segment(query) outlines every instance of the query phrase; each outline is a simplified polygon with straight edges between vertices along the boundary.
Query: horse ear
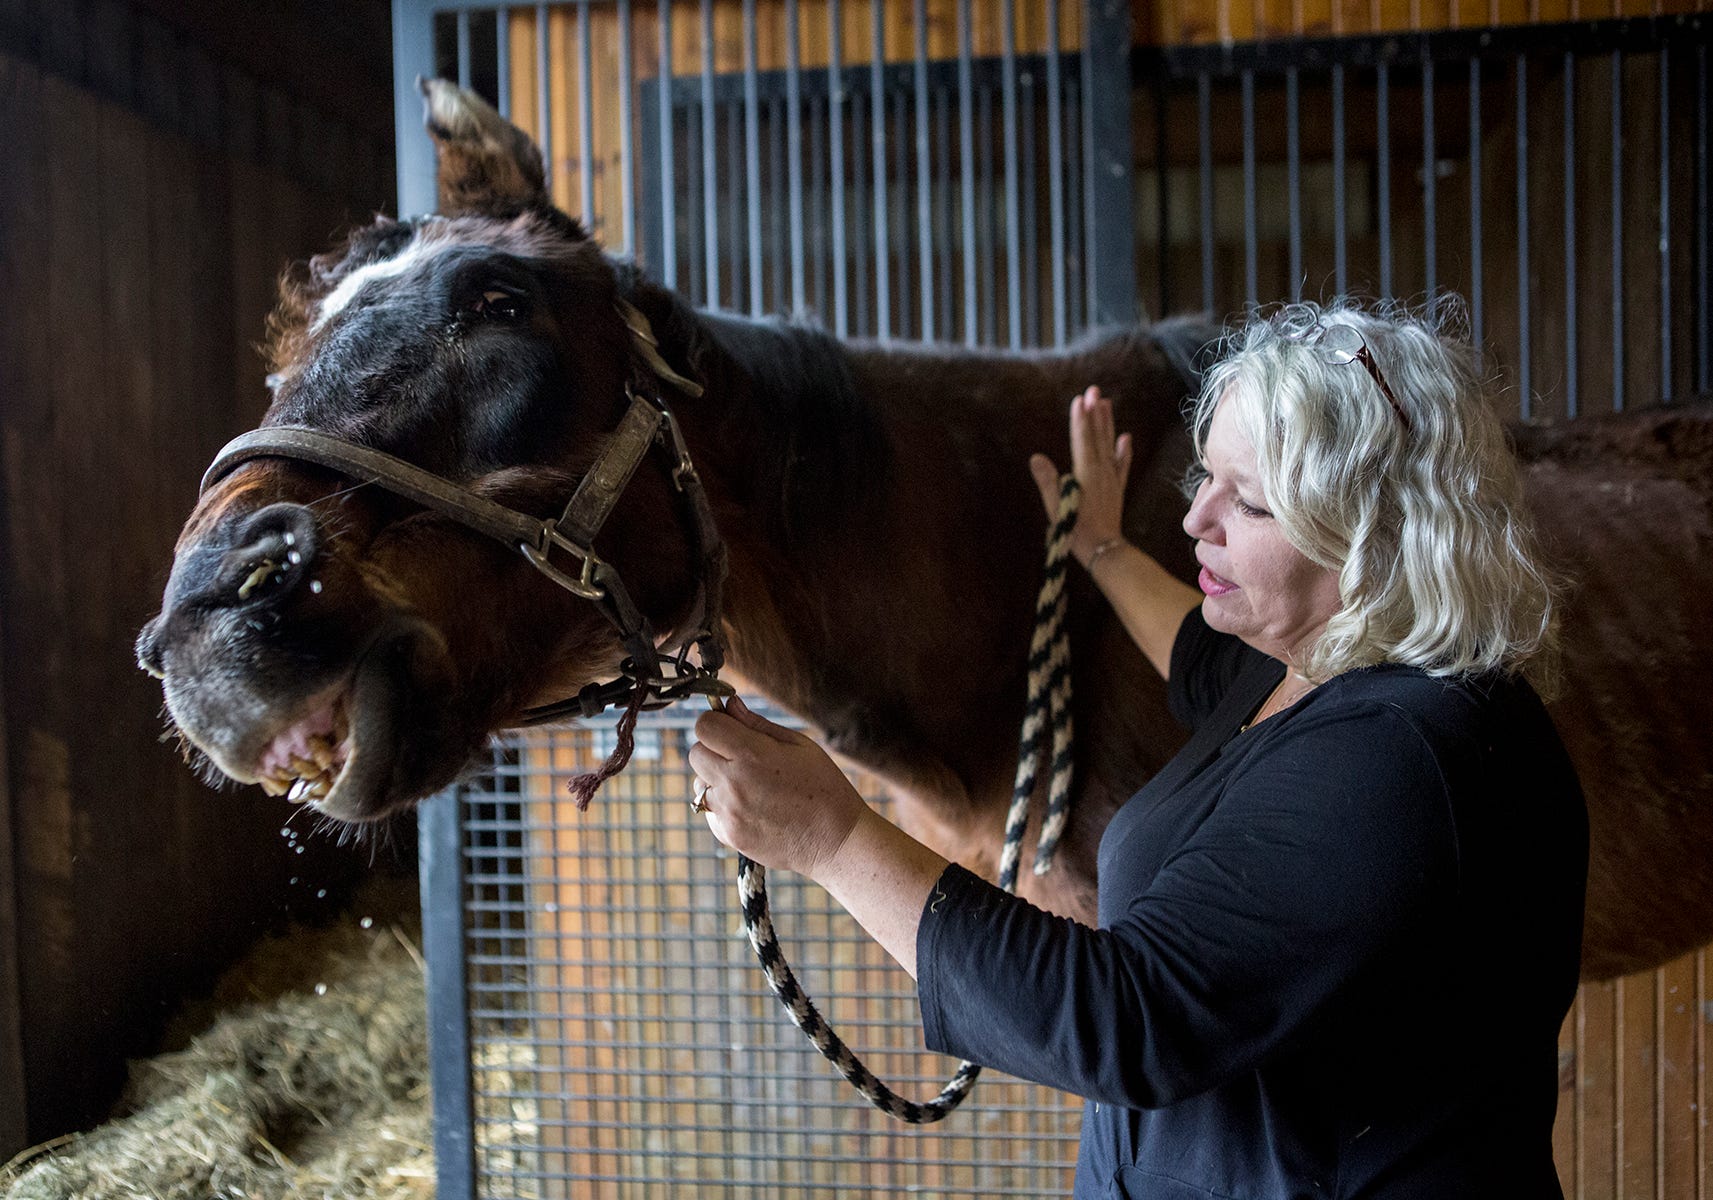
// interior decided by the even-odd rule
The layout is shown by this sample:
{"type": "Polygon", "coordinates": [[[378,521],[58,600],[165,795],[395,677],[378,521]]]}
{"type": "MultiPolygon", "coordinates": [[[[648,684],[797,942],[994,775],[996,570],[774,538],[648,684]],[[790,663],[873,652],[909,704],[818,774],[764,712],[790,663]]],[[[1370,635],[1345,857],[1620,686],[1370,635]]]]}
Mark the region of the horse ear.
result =
{"type": "Polygon", "coordinates": [[[507,120],[477,94],[442,79],[418,79],[418,85],[424,96],[424,123],[436,146],[438,159],[438,209],[442,215],[483,214],[512,214],[524,208],[552,208],[545,182],[542,155],[528,135],[507,120]]]}

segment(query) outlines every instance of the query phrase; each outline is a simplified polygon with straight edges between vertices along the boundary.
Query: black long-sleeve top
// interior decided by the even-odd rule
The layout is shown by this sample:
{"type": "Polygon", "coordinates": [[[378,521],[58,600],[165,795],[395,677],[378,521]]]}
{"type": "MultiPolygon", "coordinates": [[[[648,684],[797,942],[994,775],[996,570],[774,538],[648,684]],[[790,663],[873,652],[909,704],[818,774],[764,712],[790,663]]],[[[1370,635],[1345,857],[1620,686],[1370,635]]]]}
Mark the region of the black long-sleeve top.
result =
{"type": "Polygon", "coordinates": [[[1281,715],[1244,729],[1283,672],[1283,665],[1208,627],[1192,610],[1175,642],[1169,686],[1174,713],[1195,731],[1189,746],[1117,812],[1100,845],[1098,929],[1054,917],[954,866],[944,873],[924,909],[918,940],[919,992],[928,1046],[1087,1097],[1075,1195],[1238,1200],[1339,1197],[1410,1200],[1561,1198],[1550,1147],[1557,1092],[1557,1034],[1575,992],[1587,858],[1586,812],[1572,766],[1535,692],[1518,678],[1440,679],[1401,665],[1356,670],[1327,681],[1281,715]]]}

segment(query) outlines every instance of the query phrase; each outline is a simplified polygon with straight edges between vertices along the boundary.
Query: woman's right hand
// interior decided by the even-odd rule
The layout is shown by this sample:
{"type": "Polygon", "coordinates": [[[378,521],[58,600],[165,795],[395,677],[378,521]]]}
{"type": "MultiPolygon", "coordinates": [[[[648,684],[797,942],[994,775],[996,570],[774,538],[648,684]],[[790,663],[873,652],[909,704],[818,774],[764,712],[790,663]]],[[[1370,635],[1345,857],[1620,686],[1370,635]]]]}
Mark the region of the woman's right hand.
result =
{"type": "MultiPolygon", "coordinates": [[[[1085,567],[1097,546],[1121,536],[1124,494],[1132,459],[1132,439],[1128,433],[1115,437],[1112,405],[1093,385],[1070,402],[1070,435],[1073,472],[1082,490],[1077,519],[1071,536],[1070,551],[1085,567]]],[[[1047,455],[1033,454],[1029,463],[1049,521],[1057,517],[1060,471],[1047,455]]]]}

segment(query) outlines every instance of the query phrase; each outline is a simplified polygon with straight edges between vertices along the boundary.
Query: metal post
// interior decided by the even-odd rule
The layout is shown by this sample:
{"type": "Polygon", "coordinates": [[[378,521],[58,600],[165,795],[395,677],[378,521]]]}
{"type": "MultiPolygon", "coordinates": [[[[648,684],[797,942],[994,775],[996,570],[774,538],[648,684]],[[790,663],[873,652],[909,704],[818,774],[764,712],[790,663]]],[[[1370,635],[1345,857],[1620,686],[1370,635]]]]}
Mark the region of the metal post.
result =
{"type": "Polygon", "coordinates": [[[884,0],[871,0],[870,105],[873,118],[871,130],[871,160],[873,164],[873,248],[875,267],[876,326],[878,340],[885,342],[891,338],[890,228],[887,189],[887,154],[885,93],[884,0]]]}
{"type": "Polygon", "coordinates": [[[786,95],[787,120],[788,200],[790,231],[791,313],[800,316],[806,309],[804,193],[800,73],[800,25],[798,0],[786,0],[787,46],[786,95]]]}
{"type": "Polygon", "coordinates": [[[399,214],[405,218],[432,213],[436,207],[436,162],[433,146],[420,121],[421,99],[415,82],[418,77],[429,78],[435,73],[432,9],[427,0],[394,0],[392,13],[393,25],[395,152],[399,214]]]}
{"type": "Polygon", "coordinates": [[[1090,325],[1135,323],[1138,313],[1135,233],[1133,215],[1133,152],[1129,102],[1114,102],[1131,94],[1130,60],[1130,7],[1126,0],[1086,0],[1083,63],[1084,158],[1086,219],[1085,248],[1090,325]]]}
{"type": "Polygon", "coordinates": [[[672,0],[658,0],[659,45],[658,86],[658,158],[661,223],[657,243],[651,248],[657,257],[661,281],[669,290],[677,287],[677,254],[675,209],[676,191],[674,168],[676,153],[671,95],[673,74],[672,47],[672,0]]]}
{"type": "Polygon", "coordinates": [[[914,130],[917,207],[919,289],[922,341],[930,341],[935,337],[935,304],[933,277],[934,241],[932,227],[933,209],[930,153],[928,64],[926,0],[914,0],[914,130]]]}
{"type": "Polygon", "coordinates": [[[759,98],[757,68],[757,17],[756,0],[743,0],[743,83],[745,168],[747,211],[749,286],[749,308],[752,316],[761,317],[765,310],[763,284],[759,125],[759,98]]]}
{"type": "Polygon", "coordinates": [[[439,1200],[473,1200],[476,1182],[472,1063],[464,962],[464,866],[460,819],[460,790],[452,787],[423,802],[419,811],[419,870],[431,1088],[433,1097],[432,1133],[439,1200]]]}
{"type": "Polygon", "coordinates": [[[1046,64],[1050,239],[1051,243],[1053,343],[1057,347],[1065,344],[1068,334],[1065,258],[1066,229],[1065,217],[1062,91],[1059,34],[1059,0],[1047,0],[1047,41],[1046,64]]]}

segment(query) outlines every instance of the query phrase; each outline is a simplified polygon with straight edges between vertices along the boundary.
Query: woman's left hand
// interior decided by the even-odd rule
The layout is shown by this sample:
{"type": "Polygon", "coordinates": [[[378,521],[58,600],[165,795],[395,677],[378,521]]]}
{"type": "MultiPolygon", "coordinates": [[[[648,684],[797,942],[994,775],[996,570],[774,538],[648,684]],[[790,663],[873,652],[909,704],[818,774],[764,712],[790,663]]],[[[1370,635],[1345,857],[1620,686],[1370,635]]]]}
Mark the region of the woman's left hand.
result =
{"type": "Polygon", "coordinates": [[[734,696],[723,711],[707,711],[698,718],[689,760],[700,785],[705,785],[706,819],[719,840],[765,867],[791,870],[810,878],[831,861],[859,821],[872,812],[835,762],[810,738],[759,716],[734,696]]]}

